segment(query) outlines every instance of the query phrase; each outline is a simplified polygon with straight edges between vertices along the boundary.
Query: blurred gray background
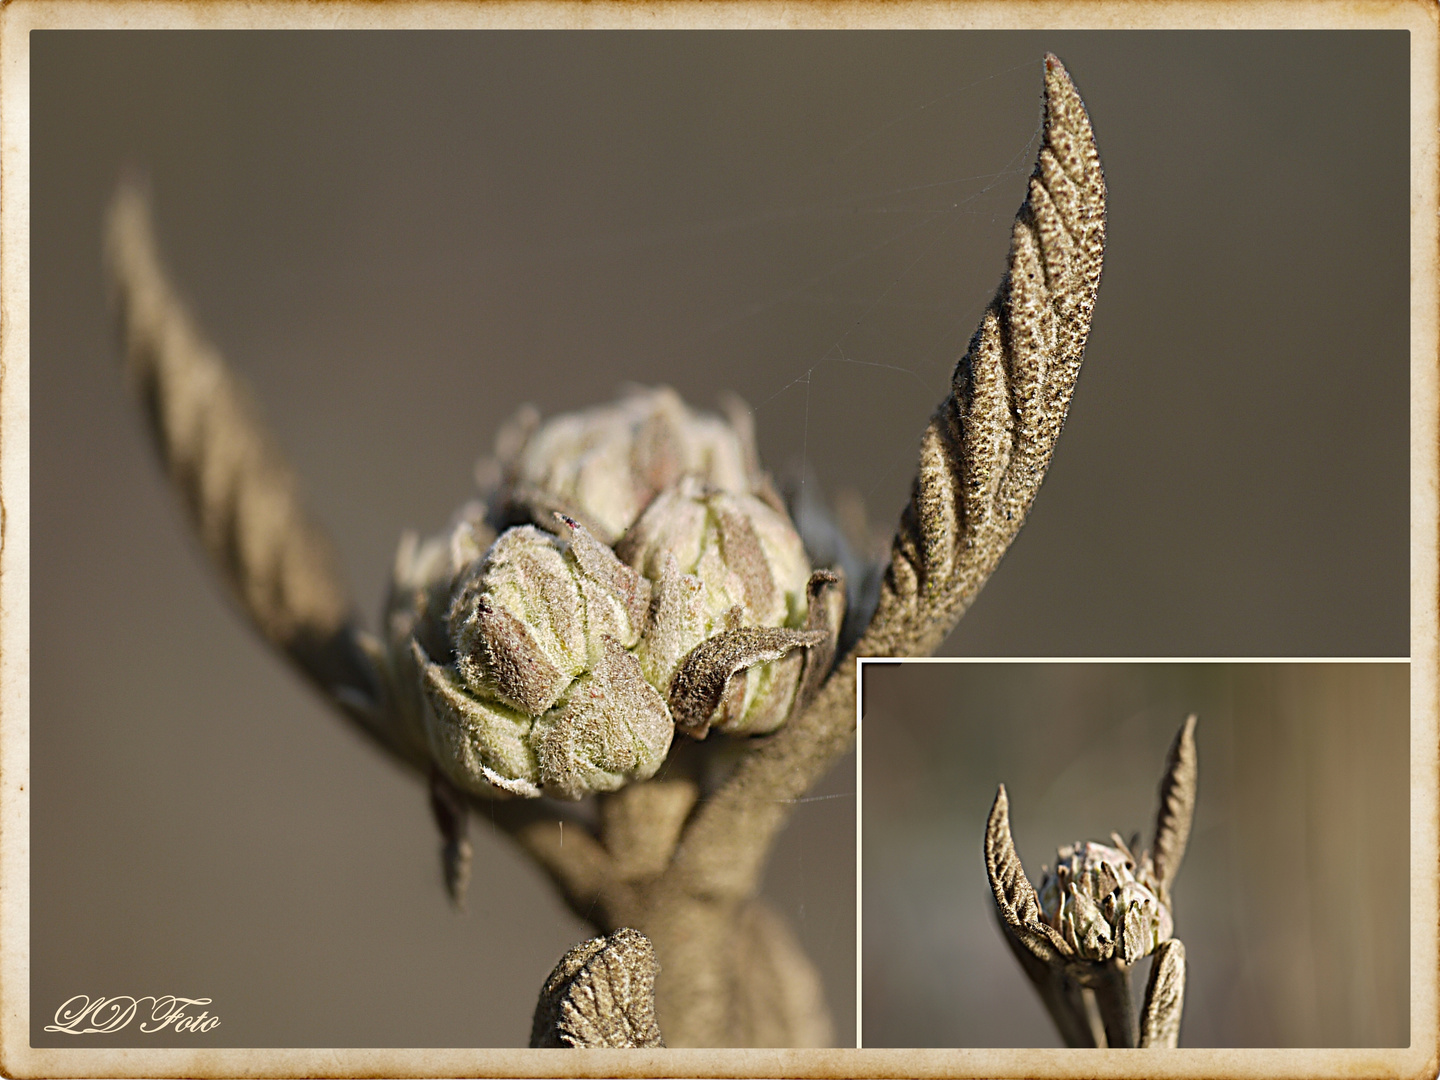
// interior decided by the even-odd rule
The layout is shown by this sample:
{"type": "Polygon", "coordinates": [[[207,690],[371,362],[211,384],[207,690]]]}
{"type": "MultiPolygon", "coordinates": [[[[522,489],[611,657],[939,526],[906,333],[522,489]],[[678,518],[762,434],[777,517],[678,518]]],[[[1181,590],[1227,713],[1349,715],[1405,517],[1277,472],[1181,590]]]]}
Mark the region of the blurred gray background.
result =
{"type": "MultiPolygon", "coordinates": [[[[437,529],[471,491],[470,468],[521,401],[551,413],[610,397],[624,381],[666,382],[702,406],[732,388],[753,405],[763,457],[779,473],[808,471],[810,490],[860,497],[883,532],[906,500],[920,433],[1003,270],[1009,230],[1037,149],[1043,51],[1062,56],[1092,111],[1111,194],[1110,241],[1093,334],[1067,428],[1029,525],[944,652],[1000,655],[1403,655],[1407,654],[1408,38],[1402,33],[36,33],[32,34],[32,1035],[37,1046],[61,1043],[40,1029],[73,993],[211,995],[223,1020],[210,1045],[513,1045],[524,1041],[538,986],[561,952],[584,934],[534,869],[481,828],[469,916],[447,911],[423,792],[322,708],[236,617],[201,560],[161,479],[117,363],[99,267],[101,214],[127,161],[147,171],[167,262],[205,328],[251,385],[338,544],[363,611],[377,612],[400,531],[437,529]]],[[[848,761],[794,814],[766,883],[824,974],[841,1044],[854,1039],[854,806],[848,761]]]]}
{"type": "MultiPolygon", "coordinates": [[[[1045,664],[975,663],[866,667],[863,730],[863,1045],[1044,1047],[1064,1045],[1000,932],[982,855],[985,825],[999,782],[1007,788],[1014,841],[1029,878],[1037,884],[1061,845],[1140,832],[1143,848],[1153,841],[1158,786],[1169,746],[1186,714],[1198,713],[1199,793],[1189,847],[1173,888],[1175,931],[1186,947],[1187,974],[1182,1047],[1331,1047],[1409,1045],[1409,664],[1045,664]]],[[[1150,965],[1146,959],[1134,980],[1141,991],[1150,965]]]]}

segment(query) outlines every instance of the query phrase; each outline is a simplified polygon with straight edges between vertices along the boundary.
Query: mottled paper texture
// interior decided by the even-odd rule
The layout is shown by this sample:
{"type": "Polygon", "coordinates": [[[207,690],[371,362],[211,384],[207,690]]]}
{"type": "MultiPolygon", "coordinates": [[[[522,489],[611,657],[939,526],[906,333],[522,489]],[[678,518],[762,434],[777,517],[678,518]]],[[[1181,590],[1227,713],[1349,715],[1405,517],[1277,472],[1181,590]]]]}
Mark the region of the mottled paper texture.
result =
{"type": "MultiPolygon", "coordinates": [[[[10,4],[0,11],[0,1066],[10,1076],[1433,1076],[1437,1064],[1435,839],[1435,10],[1422,4],[10,4]],[[658,298],[656,308],[637,307],[630,326],[659,323],[664,333],[645,343],[596,326],[554,340],[583,369],[565,406],[608,399],[625,379],[677,382],[695,359],[728,369],[722,386],[740,390],[757,408],[762,447],[820,467],[827,495],[847,476],[860,476],[884,532],[907,495],[918,436],[998,279],[1010,224],[1035,149],[1040,58],[1048,48],[1064,59],[1091,110],[1116,214],[1156,204],[1146,166],[1179,183],[1205,161],[1180,138],[1219,117],[1205,129],[1222,147],[1224,127],[1255,105],[1231,99],[1224,85],[1236,70],[1202,49],[1217,47],[1201,30],[1388,30],[1409,34],[1409,271],[1385,278],[1390,294],[1409,292],[1409,323],[1373,348],[1346,345],[1345,360],[1322,363],[1324,344],[1362,320],[1378,298],[1353,291],[1304,308],[1324,332],[1269,317],[1264,296],[1277,297],[1320,257],[1307,245],[1322,232],[1345,229],[1358,202],[1332,202],[1313,230],[1284,238],[1280,251],[1221,246],[1240,234],[1235,223],[1264,224],[1257,208],[1284,201],[1290,179],[1258,155],[1205,206],[1205,244],[1157,218],[1114,217],[1094,337],[1053,471],[1025,535],[943,653],[1411,656],[1411,1047],[1369,1050],[1182,1049],[1110,1052],[1098,1057],[1063,1050],[947,1049],[530,1051],[517,1049],[308,1048],[304,1018],[274,1031],[287,1048],[227,1048],[246,1041],[234,1004],[215,1000],[222,1024],[192,1046],[31,1045],[69,994],[211,993],[202,985],[152,986],[149,976],[129,978],[158,955],[251,950],[266,963],[269,940],[301,942],[346,915],[347,894],[336,893],[326,909],[306,905],[327,883],[306,869],[319,849],[340,853],[324,865],[359,864],[358,876],[405,915],[371,940],[377,965],[418,947],[428,961],[444,953],[411,924],[450,926],[424,794],[397,782],[305,696],[296,679],[247,639],[234,612],[202,573],[146,456],[138,422],[119,374],[98,271],[101,199],[113,189],[115,161],[91,158],[51,172],[41,192],[33,170],[52,160],[53,100],[37,92],[32,57],[49,46],[45,32],[186,29],[659,30],[642,44],[683,57],[672,31],[908,30],[931,53],[974,32],[1039,31],[1009,60],[1015,41],[997,35],[989,66],[974,55],[923,93],[864,110],[917,63],[882,67],[864,38],[841,38],[830,67],[845,78],[787,88],[800,104],[735,113],[749,117],[797,115],[810,124],[839,123],[825,100],[866,119],[833,145],[858,184],[840,205],[870,211],[855,193],[875,160],[855,157],[851,148],[964,98],[968,111],[1003,110],[1012,95],[1022,117],[995,162],[949,157],[942,171],[878,181],[888,194],[902,185],[941,185],[988,167],[1015,183],[968,205],[993,234],[967,234],[961,246],[965,274],[950,267],[954,309],[925,324],[921,312],[942,302],[927,293],[891,292],[907,263],[884,267],[859,286],[853,319],[899,298],[888,344],[848,337],[823,373],[901,367],[871,383],[810,378],[817,354],[846,332],[846,320],[823,324],[823,342],[779,336],[719,339],[716,357],[694,345],[695,324],[667,316],[695,293],[664,293],[687,275],[645,248],[662,273],[645,278],[644,263],[585,262],[593,238],[572,226],[616,193],[600,186],[567,217],[567,259],[545,262],[538,279],[525,261],[531,249],[502,238],[502,255],[477,283],[464,284],[468,296],[489,296],[482,335],[454,350],[456,369],[505,354],[525,332],[503,321],[518,295],[543,297],[525,321],[533,327],[565,328],[570,314],[618,307],[624,296],[605,291],[617,279],[658,298]],[[1355,513],[1395,478],[1363,468],[1375,446],[1362,440],[1325,459],[1337,472],[1315,477],[1291,464],[1274,431],[1291,432],[1279,403],[1308,400],[1316,409],[1308,424],[1326,434],[1301,460],[1359,430],[1404,441],[1408,425],[1409,496],[1383,521],[1355,513]],[[232,891],[235,912],[264,909],[267,892],[284,898],[293,922],[234,945],[231,925],[176,922],[186,938],[144,928],[155,911],[142,899],[169,891],[192,899],[205,880],[232,891]],[[1087,455],[1103,442],[1122,447],[1126,461],[1203,462],[1185,484],[1132,487],[1137,518],[1087,538],[1084,521],[1107,520],[1121,472],[1087,455]],[[1177,86],[1211,73],[1179,119],[1135,108],[1150,99],[1144,85],[1118,78],[1150,54],[1175,58],[1159,73],[1177,86]],[[177,778],[191,738],[207,740],[205,753],[187,757],[202,780],[184,786],[186,813],[160,823],[125,800],[152,777],[177,778]],[[1378,551],[1360,546],[1367,538],[1409,534],[1408,594],[1403,570],[1391,574],[1371,609],[1347,562],[1378,551]],[[38,963],[126,936],[105,983],[50,988],[38,963]],[[1409,350],[1408,416],[1380,412],[1365,373],[1387,349],[1409,350]],[[1125,303],[1136,277],[1162,277],[1145,245],[1181,240],[1169,270],[1184,296],[1149,308],[1125,303]],[[128,860],[145,883],[122,880],[130,836],[164,825],[174,850],[158,865],[128,860]],[[1157,408],[1140,432],[1116,422],[1087,428],[1086,409],[1099,415],[1127,395],[1149,396],[1157,408]],[[1257,413],[1269,406],[1270,440],[1245,442],[1252,418],[1208,374],[1221,370],[1242,382],[1257,413]],[[1250,304],[1225,310],[1222,284],[1262,265],[1275,292],[1256,288],[1250,304]],[[113,868],[117,877],[66,891],[55,871],[72,847],[76,864],[113,868]],[[1067,607],[1055,582],[1099,582],[1119,610],[1100,614],[1091,593],[1067,607]],[[1217,346],[1201,357],[1185,351],[1222,326],[1250,367],[1227,366],[1227,351],[1217,346]],[[287,871],[230,873],[242,855],[241,820],[266,861],[287,871]],[[365,788],[390,817],[361,820],[362,800],[331,799],[333,785],[365,788]],[[1191,547],[1184,534],[1166,532],[1154,504],[1174,521],[1193,521],[1177,508],[1205,508],[1191,547]],[[1193,578],[1183,605],[1159,608],[1156,584],[1193,578]],[[207,770],[216,759],[234,770],[259,768],[251,792],[207,770]],[[1306,340],[1307,367],[1274,368],[1285,341],[1306,340]],[[1105,341],[1133,333],[1147,366],[1123,368],[1120,345],[1105,341]],[[1305,481],[1264,497],[1234,477],[1305,481]],[[1248,534],[1260,553],[1251,566],[1224,539],[1248,534]],[[57,217],[73,218],[78,227],[51,248],[57,217]],[[185,854],[220,836],[225,845],[212,859],[185,854]],[[892,402],[899,383],[917,382],[913,400],[892,402]],[[1108,547],[1124,553],[1120,569],[1096,553],[1108,547]],[[1149,535],[1150,547],[1126,548],[1126,536],[1149,535]],[[905,326],[924,325],[928,338],[902,338],[905,326]],[[1179,382],[1151,383],[1145,372],[1163,372],[1179,382]],[[583,281],[564,278],[564,266],[585,269],[583,281]],[[1087,32],[1171,30],[1159,36],[1087,32]],[[885,439],[866,441],[865,416],[885,439]],[[1293,382],[1296,371],[1313,371],[1313,382],[1293,382]],[[243,741],[268,737],[265,753],[243,741]],[[66,326],[84,330],[76,340],[60,333],[66,326]],[[844,408],[824,391],[842,389],[844,408]]],[[[405,380],[369,382],[365,367],[331,364],[333,382],[374,396],[365,403],[317,386],[305,356],[362,356],[376,324],[321,316],[325,288],[353,311],[381,308],[384,296],[407,328],[383,344],[409,379],[424,380],[425,340],[440,340],[446,295],[475,263],[456,259],[441,233],[423,233],[440,271],[410,249],[381,272],[395,292],[351,289],[348,274],[397,250],[348,248],[308,218],[290,228],[309,250],[336,252],[332,261],[301,261],[277,248],[264,275],[275,288],[240,295],[233,281],[201,272],[223,239],[230,251],[259,219],[227,221],[219,235],[185,230],[215,214],[282,200],[279,190],[318,182],[302,168],[312,149],[339,135],[321,124],[298,136],[293,105],[265,97],[252,122],[298,164],[293,176],[274,171],[276,190],[207,210],[205,192],[188,189],[183,157],[155,158],[160,146],[128,147],[163,199],[161,234],[176,249],[183,286],[229,354],[253,361],[259,396],[298,459],[322,516],[347,528],[355,546],[342,554],[371,577],[359,583],[377,595],[401,526],[437,525],[463,488],[469,463],[488,446],[500,419],[528,397],[539,397],[555,371],[534,363],[465,393],[426,384],[430,409],[456,409],[472,428],[435,442],[444,508],[434,511],[421,490],[430,485],[395,478],[414,457],[387,442],[376,404],[384,399],[409,439],[439,424],[400,420],[405,380]],[[275,351],[256,325],[285,325],[291,346],[275,351]],[[379,525],[367,520],[378,492],[390,494],[379,525]],[[360,479],[347,481],[347,453],[367,464],[360,479]]],[[[710,296],[754,278],[760,297],[725,292],[726,304],[696,316],[707,328],[808,279],[807,265],[829,270],[863,244],[853,239],[825,262],[782,266],[788,276],[768,278],[766,269],[783,263],[783,250],[755,252],[725,246],[725,227],[692,253],[689,268],[721,267],[725,276],[703,279],[710,296]]],[[[807,834],[799,815],[794,835],[812,837],[772,866],[768,880],[795,909],[821,910],[815,892],[849,896],[854,878],[823,876],[812,869],[845,823],[807,834]]],[[[519,934],[543,953],[530,970],[500,971],[516,1004],[513,1042],[523,1042],[544,974],[569,947],[590,935],[556,907],[538,910],[550,929],[519,934]]],[[[685,216],[663,189],[664,161],[647,173],[655,186],[631,190],[637,201],[658,200],[669,216],[653,226],[627,220],[621,235],[729,221],[737,210],[685,216]]],[[[784,55],[798,46],[775,34],[757,46],[753,66],[734,65],[733,85],[771,85],[785,71],[814,72],[784,55]]],[[[853,1014],[853,955],[821,935],[818,916],[803,929],[828,942],[831,1012],[853,1014]]],[[[192,111],[197,132],[237,105],[205,89],[204,69],[164,107],[192,111]]],[[[363,183],[382,175],[380,152],[354,165],[355,188],[325,186],[319,205],[347,214],[363,183]]],[[[612,141],[620,154],[646,149],[623,115],[610,128],[571,134],[612,141]]],[[[430,187],[395,191],[394,203],[420,234],[430,187]]],[[[950,154],[979,128],[928,129],[926,150],[950,154]]],[[[681,127],[715,123],[712,141],[724,138],[725,103],[712,115],[689,101],[681,127]]],[[[292,952],[256,975],[257,986],[306,974],[292,952]]],[[[409,998],[431,971],[415,968],[375,993],[409,998]]],[[[523,871],[500,844],[490,865],[475,869],[499,880],[523,871]]],[[[449,946],[458,955],[488,932],[473,913],[449,946]]],[[[804,122],[777,138],[758,121],[747,140],[770,138],[778,147],[809,139],[804,122]]],[[[854,806],[853,786],[817,790],[827,801],[800,810],[854,806]]],[[[1325,174],[1336,147],[1305,146],[1305,167],[1325,174]]],[[[497,902],[510,915],[541,904],[545,888],[497,902]]],[[[237,186],[260,183],[239,162],[217,169],[237,186]]],[[[682,390],[709,406],[710,382],[691,374],[682,390]]],[[[1284,50],[1284,33],[1252,38],[1246,50],[1284,50]]],[[[783,185],[798,166],[778,151],[771,182],[783,185]]],[[[952,219],[939,220],[923,235],[944,248],[952,219]]],[[[720,182],[693,195],[729,207],[720,182]]],[[[1284,124],[1255,144],[1284,147],[1284,124]]],[[[442,155],[426,165],[442,177],[452,163],[442,155]]],[[[382,107],[353,124],[383,124],[382,107]]],[[[929,203],[904,207],[905,215],[936,211],[929,203]]],[[[1286,99],[1298,117],[1317,106],[1286,99]]],[[[848,927],[842,905],[826,917],[848,927]]]]}

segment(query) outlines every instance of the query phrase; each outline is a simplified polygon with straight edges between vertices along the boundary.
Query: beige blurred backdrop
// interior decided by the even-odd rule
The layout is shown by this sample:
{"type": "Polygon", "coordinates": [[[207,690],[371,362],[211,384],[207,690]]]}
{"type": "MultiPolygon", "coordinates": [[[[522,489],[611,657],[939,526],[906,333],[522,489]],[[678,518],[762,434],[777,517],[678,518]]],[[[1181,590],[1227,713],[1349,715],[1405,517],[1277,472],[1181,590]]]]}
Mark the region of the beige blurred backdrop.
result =
{"type": "MultiPolygon", "coordinates": [[[[1349,1047],[1409,1045],[1409,664],[1402,664],[958,663],[865,667],[863,728],[863,1033],[865,1046],[1062,1046],[1051,1020],[1001,935],[984,866],[983,831],[999,783],[1007,788],[1015,847],[1036,886],[1061,845],[1139,833],[1145,849],[1153,842],[1158,785],[1170,744],[1186,714],[1198,713],[1199,794],[1189,846],[1173,889],[1175,934],[1186,947],[1187,978],[1182,1047],[1349,1047]]],[[[1134,979],[1138,992],[1148,972],[1148,959],[1134,979]]]]}
{"type": "MultiPolygon", "coordinates": [[[[236,617],[201,562],[161,479],[118,367],[99,267],[101,214],[127,161],[149,174],[163,251],[203,325],[250,384],[339,545],[363,612],[377,612],[400,531],[438,528],[471,491],[470,467],[521,401],[551,413],[611,396],[624,381],[668,382],[697,405],[735,389],[753,405],[763,458],[778,472],[807,469],[811,491],[858,494],[883,532],[906,500],[920,432],[994,289],[1037,146],[1043,52],[1063,57],[1092,112],[1111,192],[1110,243],[1093,334],[1067,428],[1029,525],[945,651],[999,655],[1403,655],[1407,654],[1408,40],[1404,33],[35,33],[31,35],[32,719],[32,1038],[62,1045],[41,1028],[71,994],[210,995],[222,1020],[209,1045],[512,1045],[525,1041],[535,994],[554,960],[584,933],[534,870],[481,824],[469,915],[447,911],[424,794],[323,709],[236,617]]],[[[783,835],[766,884],[823,972],[841,1043],[854,1041],[854,769],[844,761],[783,835]]]]}

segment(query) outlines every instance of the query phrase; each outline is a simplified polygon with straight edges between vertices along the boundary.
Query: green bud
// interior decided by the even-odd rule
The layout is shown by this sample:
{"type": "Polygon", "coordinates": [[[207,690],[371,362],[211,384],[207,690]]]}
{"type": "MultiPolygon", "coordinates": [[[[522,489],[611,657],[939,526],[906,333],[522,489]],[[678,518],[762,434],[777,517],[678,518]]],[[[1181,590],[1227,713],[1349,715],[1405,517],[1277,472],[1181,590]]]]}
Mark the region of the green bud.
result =
{"type": "Polygon", "coordinates": [[[569,542],[529,525],[508,529],[483,557],[461,570],[453,582],[446,624],[449,643],[441,662],[413,643],[426,701],[424,725],[431,754],[454,783],[481,793],[493,787],[519,795],[549,794],[574,799],[651,776],[665,758],[674,730],[662,697],[646,681],[628,647],[637,644],[649,606],[649,583],[571,520],[569,542]]]}
{"type": "Polygon", "coordinates": [[[711,726],[730,734],[758,734],[776,730],[791,714],[799,699],[810,651],[834,636],[827,627],[841,616],[830,594],[813,613],[808,591],[812,575],[804,547],[788,516],[756,496],[708,489],[691,476],[657,496],[616,547],[618,555],[657,584],[657,625],[641,642],[637,653],[651,683],[666,692],[677,722],[686,733],[702,738],[711,726]]]}

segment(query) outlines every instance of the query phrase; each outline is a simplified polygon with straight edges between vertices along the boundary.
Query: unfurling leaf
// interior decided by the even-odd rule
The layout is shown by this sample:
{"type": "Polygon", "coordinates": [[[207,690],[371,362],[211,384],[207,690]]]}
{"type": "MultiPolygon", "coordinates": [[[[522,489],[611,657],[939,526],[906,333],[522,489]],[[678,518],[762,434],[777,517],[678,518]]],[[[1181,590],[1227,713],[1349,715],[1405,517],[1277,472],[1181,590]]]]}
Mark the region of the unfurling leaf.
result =
{"type": "Polygon", "coordinates": [[[1105,236],[1105,183],[1088,116],[1075,88],[1057,57],[1046,55],[1044,141],[1012,234],[1008,271],[954,373],[951,394],[940,406],[923,436],[918,476],[895,538],[876,613],[856,649],[857,656],[928,655],[943,640],[991,574],[1024,521],[1054,451],[1083,355],[1102,267],[1105,236]]]}
{"type": "Polygon", "coordinates": [[[534,1017],[530,1046],[538,1048],[655,1048],[665,1046],[654,1012],[654,983],[658,968],[651,942],[640,932],[624,927],[607,936],[589,940],[569,950],[553,970],[541,992],[534,1017]]]}
{"type": "Polygon", "coordinates": [[[1140,1046],[1174,1048],[1178,1046],[1180,1022],[1182,1016],[1185,982],[1185,950],[1182,942],[1176,938],[1164,943],[1156,952],[1146,990],[1144,1014],[1141,1021],[1140,1046]]]}
{"type": "Polygon", "coordinates": [[[1002,783],[998,789],[987,824],[985,846],[987,873],[1002,924],[1025,947],[1038,958],[1048,963],[1061,962],[1073,954],[1073,949],[1055,930],[1044,922],[1036,892],[1025,873],[1014,844],[1008,819],[1008,797],[1002,783]]]}
{"type": "Polygon", "coordinates": [[[1198,784],[1198,767],[1194,733],[1197,717],[1191,714],[1177,734],[1168,754],[1165,772],[1160,783],[1156,830],[1151,856],[1154,876],[1161,898],[1168,902],[1168,892],[1177,872],[1186,848],[1191,827],[1198,784]]]}

